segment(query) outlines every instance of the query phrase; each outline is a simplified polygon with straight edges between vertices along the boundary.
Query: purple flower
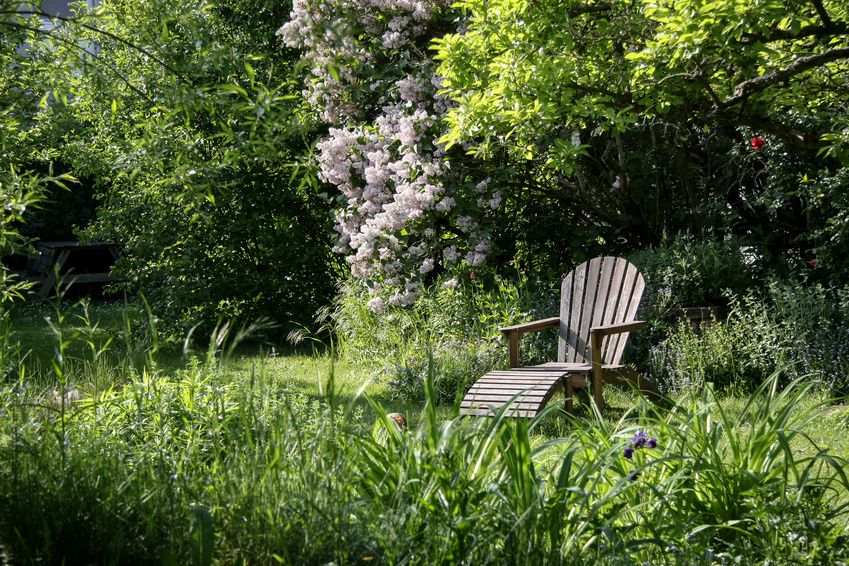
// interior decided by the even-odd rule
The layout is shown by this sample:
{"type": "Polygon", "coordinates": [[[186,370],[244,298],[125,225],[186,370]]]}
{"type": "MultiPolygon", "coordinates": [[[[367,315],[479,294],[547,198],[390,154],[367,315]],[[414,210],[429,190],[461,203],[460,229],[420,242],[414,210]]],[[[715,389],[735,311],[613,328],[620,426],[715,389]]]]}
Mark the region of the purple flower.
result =
{"type": "Polygon", "coordinates": [[[657,443],[657,439],[655,438],[649,438],[647,442],[647,444],[648,448],[653,449],[656,447],[657,443]]]}
{"type": "Polygon", "coordinates": [[[645,431],[639,431],[632,437],[631,441],[632,445],[636,448],[641,448],[645,445],[648,440],[647,435],[645,431]]]}
{"type": "Polygon", "coordinates": [[[627,459],[631,459],[634,453],[634,448],[632,447],[628,447],[624,450],[623,456],[627,459]]]}

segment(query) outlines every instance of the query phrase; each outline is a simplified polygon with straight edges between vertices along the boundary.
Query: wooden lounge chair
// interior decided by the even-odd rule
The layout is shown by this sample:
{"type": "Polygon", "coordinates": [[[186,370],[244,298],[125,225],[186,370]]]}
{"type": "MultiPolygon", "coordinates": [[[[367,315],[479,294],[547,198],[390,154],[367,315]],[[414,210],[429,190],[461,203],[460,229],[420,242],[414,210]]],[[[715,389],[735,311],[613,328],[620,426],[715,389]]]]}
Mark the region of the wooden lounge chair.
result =
{"type": "Polygon", "coordinates": [[[643,328],[645,323],[634,319],[644,288],[644,279],[635,267],[624,259],[606,256],[595,258],[578,266],[564,278],[561,289],[560,316],[501,328],[509,346],[510,370],[492,371],[483,376],[474,384],[461,402],[460,414],[491,416],[506,403],[511,402],[506,414],[517,417],[532,417],[542,410],[557,390],[565,386],[567,409],[571,412],[574,389],[586,387],[588,377],[592,383],[594,400],[599,409],[603,408],[602,383],[629,381],[653,398],[660,397],[657,389],[633,370],[620,364],[629,333],[643,328]],[[530,367],[520,367],[520,338],[523,333],[559,327],[558,361],[530,367]]]}

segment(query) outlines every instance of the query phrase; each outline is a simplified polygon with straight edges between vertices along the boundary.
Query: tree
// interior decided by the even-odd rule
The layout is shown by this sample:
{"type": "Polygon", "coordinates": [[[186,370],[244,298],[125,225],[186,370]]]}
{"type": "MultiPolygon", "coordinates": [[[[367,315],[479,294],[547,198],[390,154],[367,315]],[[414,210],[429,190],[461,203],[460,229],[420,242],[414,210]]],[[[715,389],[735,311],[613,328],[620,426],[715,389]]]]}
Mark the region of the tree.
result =
{"type": "Polygon", "coordinates": [[[594,223],[605,240],[631,247],[657,239],[663,230],[695,229],[700,232],[748,234],[763,243],[766,255],[800,256],[815,250],[839,263],[831,238],[844,235],[846,168],[848,40],[849,16],[845,2],[713,1],[575,2],[571,1],[473,0],[459,4],[467,19],[463,33],[450,34],[437,42],[445,95],[457,104],[448,111],[447,144],[465,143],[485,161],[503,157],[534,172],[529,185],[577,211],[566,221],[594,223]]]}
{"type": "Polygon", "coordinates": [[[290,8],[262,0],[195,1],[151,0],[144,2],[117,0],[104,2],[95,12],[80,11],[69,25],[60,26],[41,47],[39,61],[56,103],[48,105],[43,118],[62,150],[62,157],[80,176],[95,179],[100,204],[96,222],[82,232],[84,237],[115,240],[124,251],[113,273],[122,288],[143,293],[167,328],[179,336],[195,323],[214,324],[216,319],[269,317],[282,324],[308,324],[334,291],[336,267],[330,252],[330,218],[309,159],[317,124],[299,96],[297,55],[278,46],[273,25],[290,8]]]}
{"type": "MultiPolygon", "coordinates": [[[[65,183],[73,179],[68,175],[53,175],[52,164],[55,154],[50,147],[43,147],[36,117],[41,106],[41,94],[32,88],[38,81],[38,69],[28,54],[27,45],[31,45],[40,38],[40,20],[27,15],[27,4],[0,2],[0,257],[5,258],[12,254],[25,252],[27,241],[21,234],[21,228],[28,210],[38,205],[43,199],[45,190],[51,186],[65,187],[65,183]]],[[[5,264],[0,264],[0,309],[5,317],[7,304],[20,298],[29,285],[12,274],[5,264]]]]}

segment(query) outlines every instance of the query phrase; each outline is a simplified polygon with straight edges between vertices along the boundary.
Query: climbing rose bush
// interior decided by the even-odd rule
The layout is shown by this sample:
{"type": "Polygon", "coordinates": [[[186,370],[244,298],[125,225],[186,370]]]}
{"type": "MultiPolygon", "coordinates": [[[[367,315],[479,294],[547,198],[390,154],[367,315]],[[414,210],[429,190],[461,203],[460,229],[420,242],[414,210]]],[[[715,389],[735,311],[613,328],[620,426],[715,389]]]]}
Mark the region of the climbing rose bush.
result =
{"type": "Polygon", "coordinates": [[[437,141],[445,132],[442,118],[447,110],[447,101],[438,94],[441,84],[428,53],[428,43],[449,20],[449,3],[443,0],[295,0],[290,19],[278,32],[287,46],[302,49],[312,72],[304,93],[330,127],[327,137],[318,144],[319,177],[339,190],[336,224],[339,239],[334,250],[346,256],[353,276],[367,281],[374,296],[368,305],[377,312],[387,304],[409,305],[420,296],[423,284],[436,272],[482,267],[492,251],[493,220],[504,199],[492,179],[474,172],[463,153],[448,155],[437,141]]]}

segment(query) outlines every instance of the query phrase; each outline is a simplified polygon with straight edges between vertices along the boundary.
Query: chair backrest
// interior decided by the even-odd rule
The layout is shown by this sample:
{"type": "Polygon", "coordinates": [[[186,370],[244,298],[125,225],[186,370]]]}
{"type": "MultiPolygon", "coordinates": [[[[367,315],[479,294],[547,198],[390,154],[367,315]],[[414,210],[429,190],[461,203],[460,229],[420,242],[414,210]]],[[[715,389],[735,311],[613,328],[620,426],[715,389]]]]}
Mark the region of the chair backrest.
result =
{"type": "MultiPolygon", "coordinates": [[[[592,360],[589,344],[590,328],[633,321],[645,286],[643,277],[634,265],[622,258],[606,256],[595,258],[578,266],[564,278],[561,289],[560,324],[560,334],[558,348],[558,361],[569,363],[584,363],[592,360]]],[[[602,343],[602,359],[604,364],[618,364],[621,359],[629,333],[607,336],[602,343]]]]}

